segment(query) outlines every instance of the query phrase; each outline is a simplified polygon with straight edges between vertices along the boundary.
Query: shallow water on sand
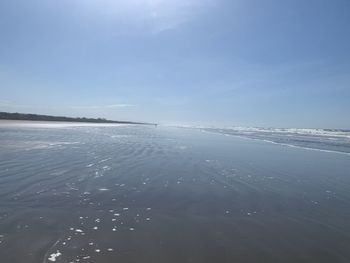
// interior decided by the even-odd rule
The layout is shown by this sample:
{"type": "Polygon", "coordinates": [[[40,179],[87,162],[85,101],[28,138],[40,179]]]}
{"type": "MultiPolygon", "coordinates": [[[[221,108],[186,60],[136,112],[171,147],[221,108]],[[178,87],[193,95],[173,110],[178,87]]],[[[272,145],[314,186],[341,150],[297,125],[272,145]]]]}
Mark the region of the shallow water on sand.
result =
{"type": "Polygon", "coordinates": [[[57,127],[50,129],[43,127],[0,127],[0,262],[18,263],[63,262],[131,262],[205,262],[350,262],[350,157],[346,155],[312,151],[192,130],[128,125],[105,127],[57,127]]]}

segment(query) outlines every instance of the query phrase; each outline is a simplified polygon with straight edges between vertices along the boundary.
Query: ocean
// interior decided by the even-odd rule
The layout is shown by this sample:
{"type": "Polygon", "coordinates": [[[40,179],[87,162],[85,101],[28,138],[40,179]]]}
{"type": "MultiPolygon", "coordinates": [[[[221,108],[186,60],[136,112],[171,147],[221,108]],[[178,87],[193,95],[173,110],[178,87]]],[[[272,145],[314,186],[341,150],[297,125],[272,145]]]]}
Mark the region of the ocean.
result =
{"type": "Polygon", "coordinates": [[[93,125],[35,122],[7,122],[0,123],[0,263],[41,263],[56,262],[111,263],[117,262],[130,263],[227,262],[252,263],[259,262],[309,263],[350,262],[350,132],[343,130],[233,128],[185,128],[133,125],[93,125]]]}

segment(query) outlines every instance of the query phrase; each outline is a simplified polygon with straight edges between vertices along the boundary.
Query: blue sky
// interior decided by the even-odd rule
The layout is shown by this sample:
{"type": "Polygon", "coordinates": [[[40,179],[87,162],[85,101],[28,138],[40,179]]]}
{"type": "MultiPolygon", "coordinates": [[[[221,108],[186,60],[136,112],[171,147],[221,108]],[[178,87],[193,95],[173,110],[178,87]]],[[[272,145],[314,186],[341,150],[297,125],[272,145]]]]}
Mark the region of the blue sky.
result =
{"type": "Polygon", "coordinates": [[[150,121],[171,124],[200,124],[289,127],[313,127],[350,128],[350,0],[216,0],[59,0],[0,0],[0,111],[23,112],[73,116],[102,117],[119,120],[150,121]]]}

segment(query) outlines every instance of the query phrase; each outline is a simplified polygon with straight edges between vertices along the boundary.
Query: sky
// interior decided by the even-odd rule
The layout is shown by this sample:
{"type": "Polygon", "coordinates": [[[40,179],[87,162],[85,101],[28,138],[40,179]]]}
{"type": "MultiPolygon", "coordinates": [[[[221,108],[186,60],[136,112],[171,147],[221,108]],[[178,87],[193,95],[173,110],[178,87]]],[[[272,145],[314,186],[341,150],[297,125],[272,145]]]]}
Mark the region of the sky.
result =
{"type": "Polygon", "coordinates": [[[144,121],[171,124],[229,126],[297,127],[318,128],[350,128],[350,1],[346,0],[123,0],[0,0],[0,111],[72,116],[101,117],[116,120],[144,121]]]}

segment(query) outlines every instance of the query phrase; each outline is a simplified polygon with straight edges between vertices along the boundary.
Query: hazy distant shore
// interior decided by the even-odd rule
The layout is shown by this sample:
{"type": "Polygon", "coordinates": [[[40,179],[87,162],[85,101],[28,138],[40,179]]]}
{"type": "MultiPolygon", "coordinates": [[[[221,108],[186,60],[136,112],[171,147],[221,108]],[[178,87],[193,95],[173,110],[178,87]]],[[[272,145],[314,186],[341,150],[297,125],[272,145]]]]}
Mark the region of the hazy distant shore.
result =
{"type": "Polygon", "coordinates": [[[109,120],[102,118],[94,118],[78,117],[74,118],[72,117],[58,116],[44,115],[34,114],[18,113],[0,112],[0,120],[24,121],[35,121],[54,122],[85,123],[89,123],[112,124],[129,124],[152,125],[156,125],[153,123],[138,122],[126,121],[119,121],[109,120]]]}

